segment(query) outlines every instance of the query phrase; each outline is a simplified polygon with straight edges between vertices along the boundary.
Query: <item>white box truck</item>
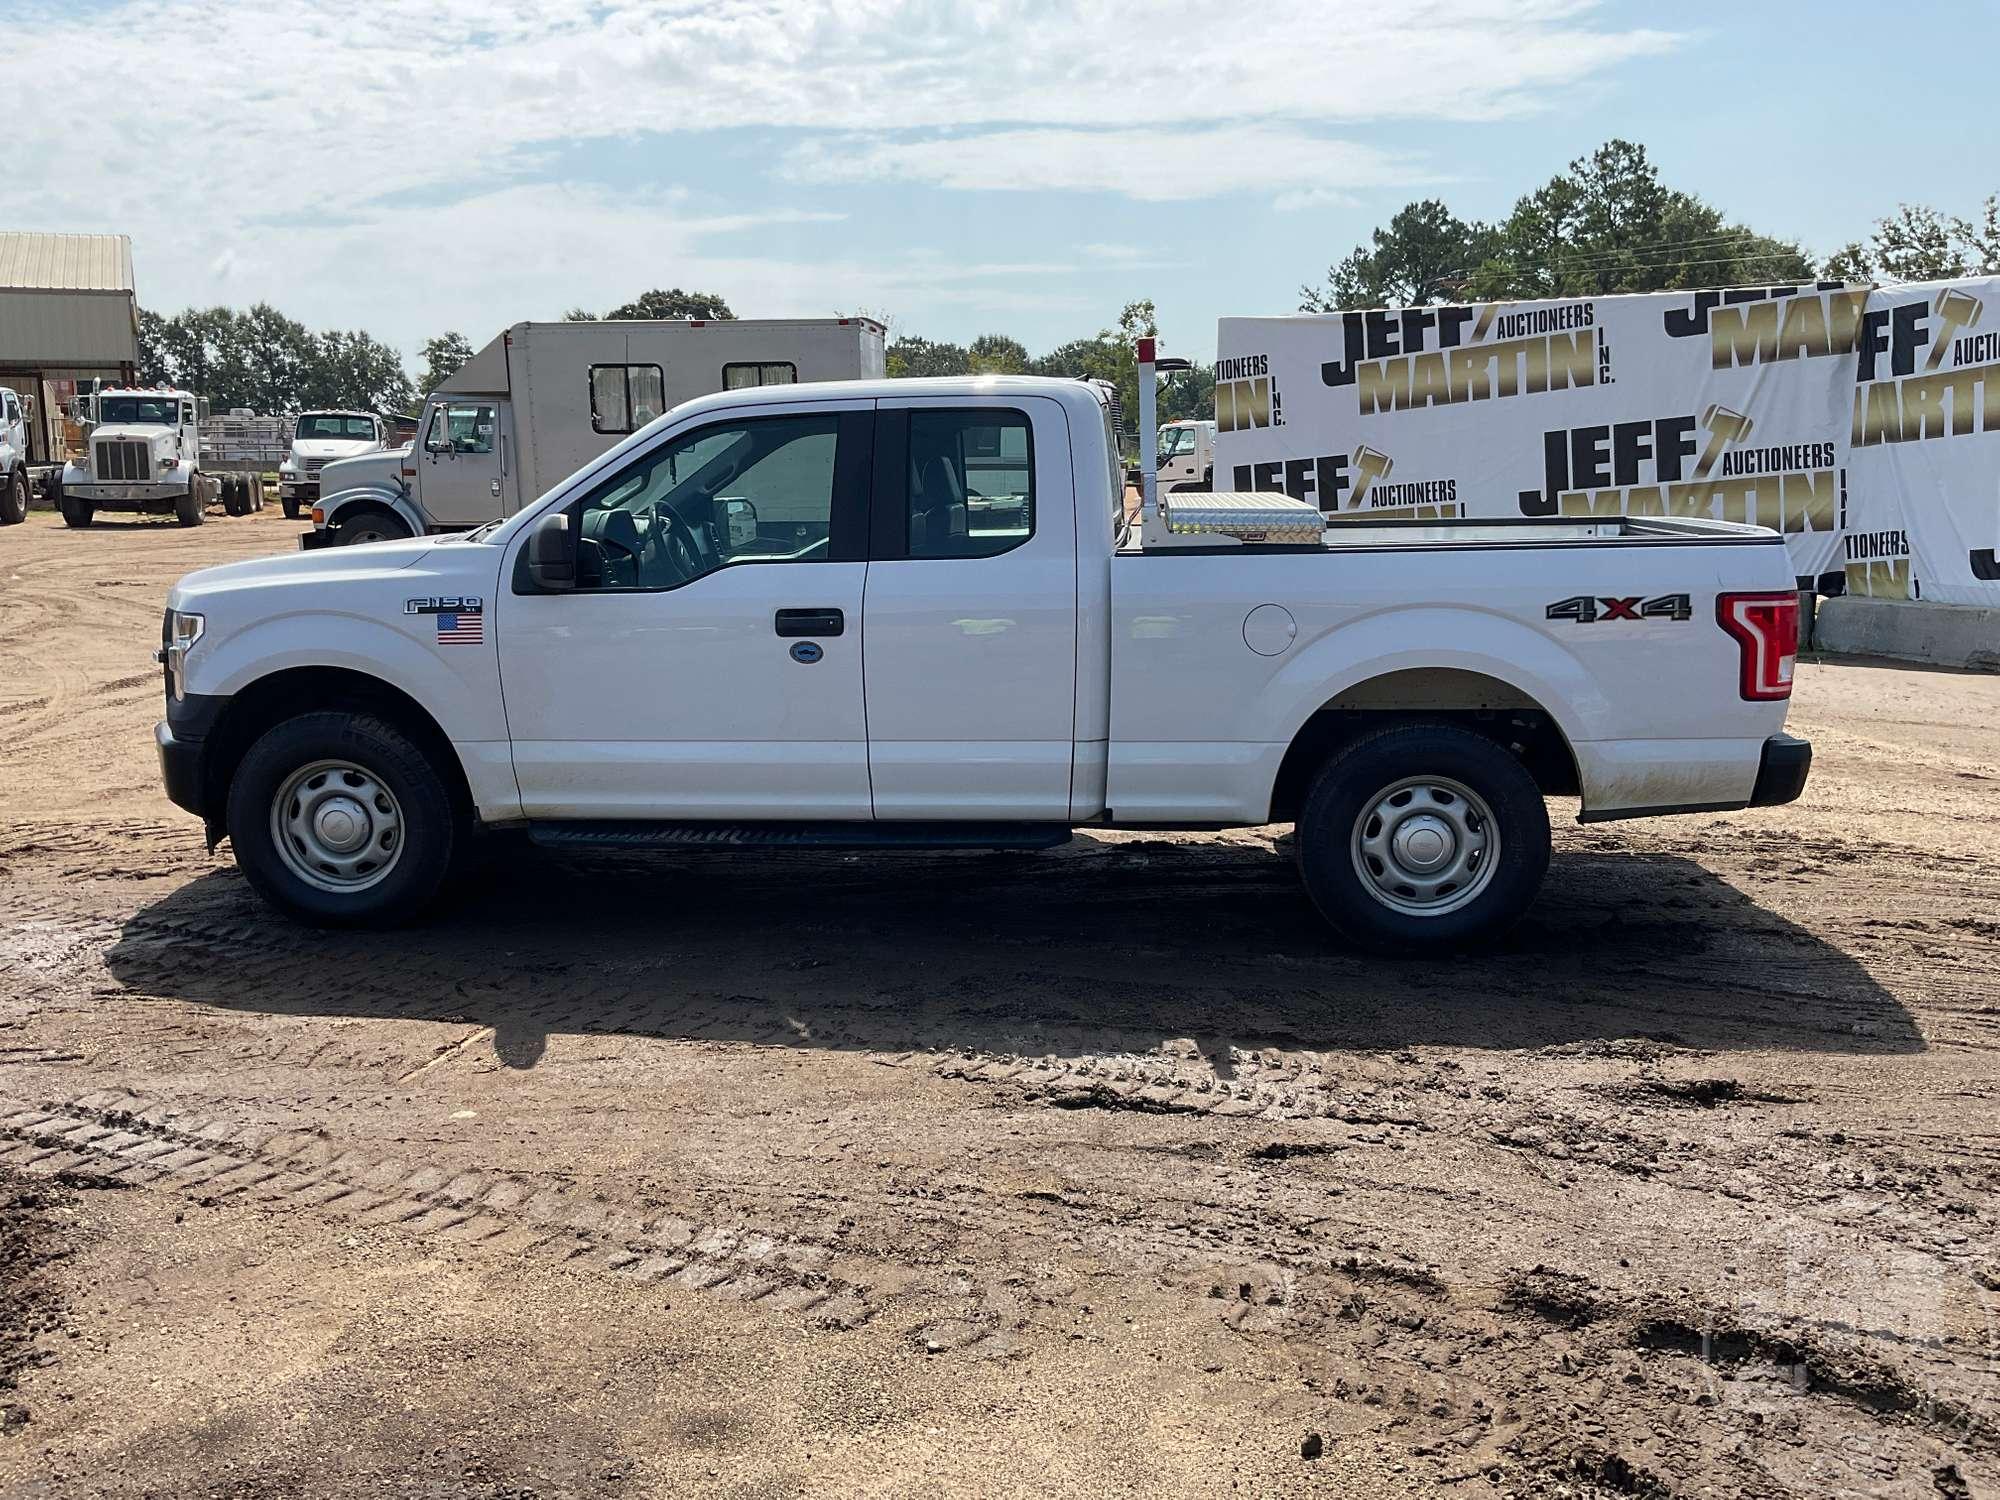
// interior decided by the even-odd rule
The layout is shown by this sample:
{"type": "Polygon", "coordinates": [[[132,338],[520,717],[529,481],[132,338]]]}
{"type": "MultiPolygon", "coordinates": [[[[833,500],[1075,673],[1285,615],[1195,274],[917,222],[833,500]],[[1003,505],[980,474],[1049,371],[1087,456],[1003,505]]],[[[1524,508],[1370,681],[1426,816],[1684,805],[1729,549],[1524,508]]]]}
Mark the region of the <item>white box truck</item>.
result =
{"type": "Polygon", "coordinates": [[[402,450],[331,462],[320,471],[320,498],[313,508],[314,529],[300,537],[304,549],[465,530],[507,516],[673,407],[697,396],[755,387],[884,377],[884,325],[858,317],[820,320],[706,320],[519,323],[497,336],[427,399],[413,444],[402,450]]]}

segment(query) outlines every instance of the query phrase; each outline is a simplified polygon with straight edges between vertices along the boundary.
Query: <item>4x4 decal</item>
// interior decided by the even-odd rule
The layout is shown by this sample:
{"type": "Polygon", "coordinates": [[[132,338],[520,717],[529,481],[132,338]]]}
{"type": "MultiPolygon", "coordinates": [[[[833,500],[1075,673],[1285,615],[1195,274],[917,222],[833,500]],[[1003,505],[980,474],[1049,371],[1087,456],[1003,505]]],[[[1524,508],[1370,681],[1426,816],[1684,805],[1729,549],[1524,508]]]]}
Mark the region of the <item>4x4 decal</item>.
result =
{"type": "Polygon", "coordinates": [[[1640,597],[1575,596],[1549,604],[1544,612],[1549,620],[1568,620],[1580,624],[1604,621],[1666,620],[1684,622],[1691,620],[1693,614],[1691,596],[1685,592],[1646,599],[1640,597]]]}

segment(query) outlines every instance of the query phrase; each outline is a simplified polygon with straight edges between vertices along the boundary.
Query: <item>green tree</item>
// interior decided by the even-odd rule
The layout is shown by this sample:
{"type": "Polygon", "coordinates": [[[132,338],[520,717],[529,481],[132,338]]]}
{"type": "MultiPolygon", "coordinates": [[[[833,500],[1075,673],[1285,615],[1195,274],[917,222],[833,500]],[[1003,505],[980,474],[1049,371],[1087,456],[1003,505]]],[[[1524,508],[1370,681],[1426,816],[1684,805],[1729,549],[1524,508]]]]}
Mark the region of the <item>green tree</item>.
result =
{"type": "Polygon", "coordinates": [[[586,309],[579,307],[572,307],[563,313],[561,321],[569,322],[599,321],[598,315],[586,309]]]}
{"type": "Polygon", "coordinates": [[[419,350],[425,366],[419,385],[418,394],[426,398],[468,362],[475,352],[467,339],[458,331],[449,331],[425,342],[419,350]]]}
{"type": "Polygon", "coordinates": [[[964,375],[971,372],[970,353],[964,346],[905,335],[899,337],[885,350],[885,367],[887,375],[893,378],[911,378],[964,375]]]}
{"type": "Polygon", "coordinates": [[[1020,374],[1026,372],[1030,362],[1027,348],[1019,341],[1003,334],[986,334],[975,338],[967,349],[968,363],[972,374],[1020,374]]]}
{"type": "Polygon", "coordinates": [[[349,406],[385,412],[408,409],[414,390],[397,352],[361,331],[329,331],[318,336],[318,355],[297,392],[299,406],[349,406]]]}
{"type": "Polygon", "coordinates": [[[1877,221],[1867,243],[1853,242],[1836,251],[1825,264],[1824,275],[1853,282],[1938,280],[1964,276],[2000,274],[2000,194],[1991,194],[1984,200],[1977,219],[1967,219],[1920,205],[1900,204],[1895,215],[1877,221]]]}
{"type": "Polygon", "coordinates": [[[411,386],[398,352],[361,331],[316,333],[264,303],[241,312],[225,307],[186,309],[169,317],[142,310],[140,321],[140,378],[149,382],[174,384],[207,397],[218,411],[241,407],[270,414],[310,406],[341,406],[383,410],[399,409],[410,400],[411,386]]]}
{"type": "Polygon", "coordinates": [[[167,320],[151,309],[139,308],[138,313],[137,343],[138,347],[137,377],[142,385],[161,385],[173,383],[173,375],[166,347],[168,337],[167,320]]]}
{"type": "Polygon", "coordinates": [[[613,309],[605,315],[607,320],[659,320],[692,319],[718,321],[733,320],[736,316],[722,297],[711,293],[689,292],[674,288],[649,290],[632,301],[613,309]]]}
{"type": "Polygon", "coordinates": [[[1325,287],[1302,287],[1302,310],[1322,312],[1345,308],[1419,304],[1447,299],[1460,293],[1473,269],[1492,257],[1498,235],[1492,226],[1458,219],[1441,200],[1429,199],[1407,205],[1394,216],[1387,227],[1372,231],[1372,248],[1359,247],[1329,268],[1325,287]]]}
{"type": "Polygon", "coordinates": [[[1730,223],[1721,211],[1688,192],[1665,185],[1643,145],[1614,139],[1518,200],[1510,214],[1496,226],[1460,220],[1438,199],[1410,204],[1345,259],[1330,266],[1326,286],[1304,288],[1303,311],[1445,300],[1482,301],[1586,296],[1804,280],[1814,275],[1813,263],[1798,244],[1730,223]]]}

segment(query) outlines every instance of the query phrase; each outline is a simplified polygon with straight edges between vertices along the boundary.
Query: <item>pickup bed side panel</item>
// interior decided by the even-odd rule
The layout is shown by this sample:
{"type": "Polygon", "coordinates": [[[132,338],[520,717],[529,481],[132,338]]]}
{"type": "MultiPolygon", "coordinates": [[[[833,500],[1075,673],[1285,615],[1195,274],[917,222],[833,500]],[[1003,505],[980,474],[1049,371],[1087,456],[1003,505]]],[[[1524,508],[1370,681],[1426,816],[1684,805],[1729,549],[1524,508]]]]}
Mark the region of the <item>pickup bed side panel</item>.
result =
{"type": "Polygon", "coordinates": [[[1117,822],[1264,822],[1284,751],[1309,719],[1345,690],[1392,672],[1431,667],[1481,673],[1523,693],[1549,713],[1577,757],[1586,811],[1709,805],[1748,800],[1764,738],[1782,729],[1785,704],[1745,703],[1738,695],[1739,648],[1715,621],[1718,591],[1787,588],[1792,579],[1780,545],[1595,539],[1538,546],[1361,547],[1318,554],[1241,553],[1118,555],[1113,564],[1113,719],[1108,798],[1117,822]],[[1564,611],[1565,600],[1601,601],[1564,611]]]}

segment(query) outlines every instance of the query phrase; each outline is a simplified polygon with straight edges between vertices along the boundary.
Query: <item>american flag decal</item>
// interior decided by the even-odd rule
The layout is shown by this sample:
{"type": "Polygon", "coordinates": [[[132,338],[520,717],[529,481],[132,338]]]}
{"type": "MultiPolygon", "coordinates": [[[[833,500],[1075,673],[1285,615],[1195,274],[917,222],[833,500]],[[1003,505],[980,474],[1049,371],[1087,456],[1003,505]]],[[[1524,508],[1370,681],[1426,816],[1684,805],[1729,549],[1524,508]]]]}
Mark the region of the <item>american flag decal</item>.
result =
{"type": "Polygon", "coordinates": [[[483,644],[483,614],[474,612],[470,613],[440,613],[436,615],[436,640],[439,645],[483,644]]]}

